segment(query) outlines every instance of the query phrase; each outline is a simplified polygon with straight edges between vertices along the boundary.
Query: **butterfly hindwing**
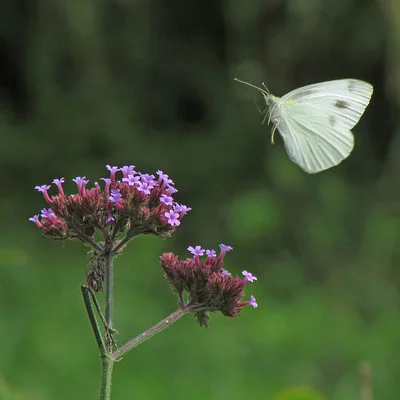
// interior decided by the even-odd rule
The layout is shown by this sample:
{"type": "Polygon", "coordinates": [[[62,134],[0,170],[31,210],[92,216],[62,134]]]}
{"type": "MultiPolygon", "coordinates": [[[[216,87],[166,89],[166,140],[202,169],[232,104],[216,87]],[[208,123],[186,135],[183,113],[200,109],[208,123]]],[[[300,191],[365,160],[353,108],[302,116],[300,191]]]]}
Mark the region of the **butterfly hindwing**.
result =
{"type": "Polygon", "coordinates": [[[278,130],[282,136],[290,159],[296,163],[308,173],[316,173],[334,166],[338,164],[350,154],[354,145],[354,137],[350,130],[356,125],[369,102],[373,90],[371,85],[365,82],[352,79],[345,79],[306,86],[290,92],[279,100],[279,107],[275,107],[273,119],[276,123],[278,130]]]}

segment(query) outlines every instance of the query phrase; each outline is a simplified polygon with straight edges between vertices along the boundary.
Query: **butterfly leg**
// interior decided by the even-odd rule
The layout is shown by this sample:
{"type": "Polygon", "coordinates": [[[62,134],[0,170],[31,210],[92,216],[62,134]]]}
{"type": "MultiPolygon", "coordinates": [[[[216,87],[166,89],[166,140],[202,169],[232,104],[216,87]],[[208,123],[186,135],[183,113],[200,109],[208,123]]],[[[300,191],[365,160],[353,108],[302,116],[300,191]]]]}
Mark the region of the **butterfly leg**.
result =
{"type": "Polygon", "coordinates": [[[277,126],[278,125],[274,125],[273,129],[272,130],[271,140],[271,144],[274,144],[274,137],[277,126]]]}

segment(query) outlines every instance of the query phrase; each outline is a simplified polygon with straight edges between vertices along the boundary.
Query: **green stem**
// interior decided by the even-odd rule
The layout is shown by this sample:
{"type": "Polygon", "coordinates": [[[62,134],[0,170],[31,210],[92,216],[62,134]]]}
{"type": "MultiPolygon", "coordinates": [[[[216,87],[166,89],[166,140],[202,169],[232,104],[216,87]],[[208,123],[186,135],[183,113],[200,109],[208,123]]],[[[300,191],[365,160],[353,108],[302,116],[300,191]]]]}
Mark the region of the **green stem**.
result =
{"type": "Polygon", "coordinates": [[[102,369],[101,374],[101,380],[100,389],[99,400],[111,400],[111,392],[112,374],[114,361],[107,355],[103,355],[101,358],[101,365],[102,369]]]}
{"type": "Polygon", "coordinates": [[[186,313],[190,311],[186,306],[185,308],[181,308],[170,315],[149,329],[129,341],[123,345],[110,355],[112,360],[117,361],[126,353],[140,344],[149,339],[154,335],[160,332],[174,323],[186,313]]]}
{"type": "Polygon", "coordinates": [[[113,265],[112,256],[109,251],[105,256],[105,318],[108,328],[112,329],[113,304],[113,265]]]}
{"type": "MultiPolygon", "coordinates": [[[[105,256],[105,315],[106,329],[112,330],[113,297],[113,265],[111,252],[108,252],[105,256]]],[[[105,354],[101,354],[101,378],[99,400],[111,400],[111,391],[112,373],[114,360],[110,358],[109,352],[112,345],[107,339],[106,347],[107,353],[105,354]]]]}

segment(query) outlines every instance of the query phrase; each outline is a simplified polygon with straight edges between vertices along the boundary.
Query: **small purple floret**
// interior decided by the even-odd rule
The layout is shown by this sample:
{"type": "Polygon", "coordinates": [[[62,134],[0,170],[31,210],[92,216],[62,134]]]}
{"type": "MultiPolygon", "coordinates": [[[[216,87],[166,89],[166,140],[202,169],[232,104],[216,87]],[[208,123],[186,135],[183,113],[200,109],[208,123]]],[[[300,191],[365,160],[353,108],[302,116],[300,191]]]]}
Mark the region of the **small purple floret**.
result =
{"type": "Polygon", "coordinates": [[[37,226],[38,227],[40,228],[42,225],[42,224],[39,219],[39,215],[34,215],[33,217],[29,218],[29,221],[34,222],[37,226]]]}
{"type": "Polygon", "coordinates": [[[78,190],[79,194],[83,194],[85,189],[86,184],[90,181],[85,179],[87,178],[85,177],[77,177],[72,180],[77,184],[78,188],[78,190]]]}
{"type": "Polygon", "coordinates": [[[206,250],[206,255],[209,257],[216,257],[216,251],[212,249],[213,250],[206,250]]]}
{"type": "Polygon", "coordinates": [[[165,193],[168,195],[171,195],[178,192],[178,190],[171,186],[169,186],[165,189],[165,193]]]}
{"type": "Polygon", "coordinates": [[[62,196],[64,196],[64,192],[63,190],[62,183],[66,182],[65,181],[64,178],[59,178],[61,179],[54,179],[53,182],[57,187],[59,191],[59,194],[62,196]]]}
{"type": "Polygon", "coordinates": [[[243,270],[242,273],[247,281],[251,282],[255,282],[253,281],[257,280],[257,277],[256,277],[251,273],[245,270],[243,270]]]}
{"type": "Polygon", "coordinates": [[[120,169],[123,175],[123,178],[127,178],[130,175],[134,175],[136,171],[135,170],[136,167],[134,165],[130,165],[128,166],[124,166],[120,169]]]}
{"type": "Polygon", "coordinates": [[[221,270],[221,274],[224,276],[231,276],[231,273],[227,270],[223,268],[221,270]]]}
{"type": "Polygon", "coordinates": [[[49,203],[53,202],[52,201],[48,194],[48,191],[50,187],[50,185],[41,185],[39,186],[35,186],[35,189],[42,193],[43,193],[45,200],[49,203]]]}
{"type": "Polygon", "coordinates": [[[252,294],[250,297],[250,300],[248,304],[252,306],[253,308],[257,308],[258,306],[258,302],[257,304],[256,299],[252,294]]]}
{"type": "Polygon", "coordinates": [[[51,208],[47,209],[43,208],[41,211],[41,216],[42,218],[51,219],[56,218],[56,216],[51,208]]]}
{"type": "Polygon", "coordinates": [[[137,185],[137,190],[145,195],[149,195],[150,193],[150,191],[147,183],[145,182],[138,182],[137,185]]]}
{"type": "Polygon", "coordinates": [[[104,190],[107,196],[109,195],[109,191],[111,183],[111,179],[109,178],[101,178],[105,183],[105,190],[104,190]]]}
{"type": "Polygon", "coordinates": [[[205,251],[205,250],[200,247],[202,246],[198,246],[198,245],[194,247],[190,246],[186,249],[188,250],[196,257],[203,256],[205,251]]]}
{"type": "Polygon", "coordinates": [[[111,195],[109,196],[109,200],[115,203],[117,203],[124,199],[122,197],[119,189],[112,189],[111,191],[111,195]]]}
{"type": "MultiPolygon", "coordinates": [[[[160,198],[160,202],[168,206],[171,206],[173,203],[173,198],[165,194],[162,194],[160,198]]],[[[174,211],[178,211],[176,210],[174,209],[174,211]]]]}
{"type": "Polygon", "coordinates": [[[115,175],[118,170],[119,172],[119,167],[115,166],[106,165],[107,170],[111,171],[110,172],[110,176],[112,183],[115,183],[115,175]]]}
{"type": "Polygon", "coordinates": [[[121,180],[124,182],[128,183],[129,186],[133,186],[137,184],[140,181],[140,177],[138,176],[134,176],[133,174],[129,174],[128,177],[125,177],[121,180]]]}
{"type": "Polygon", "coordinates": [[[167,219],[168,217],[168,223],[172,226],[178,226],[180,225],[179,214],[175,212],[172,210],[165,212],[164,215],[167,219]]]}

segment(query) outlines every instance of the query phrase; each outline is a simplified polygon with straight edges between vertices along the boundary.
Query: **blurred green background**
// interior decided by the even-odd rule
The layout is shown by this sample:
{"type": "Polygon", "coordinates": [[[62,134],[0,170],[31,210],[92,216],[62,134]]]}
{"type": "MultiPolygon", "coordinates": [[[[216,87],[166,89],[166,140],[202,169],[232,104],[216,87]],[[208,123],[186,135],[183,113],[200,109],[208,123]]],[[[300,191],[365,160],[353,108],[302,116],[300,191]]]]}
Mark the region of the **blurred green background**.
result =
{"type": "Polygon", "coordinates": [[[172,250],[185,257],[188,244],[217,249],[219,242],[232,245],[235,251],[226,256],[229,269],[239,274],[244,267],[259,277],[250,288],[260,304],[257,310],[247,308],[237,320],[214,315],[209,329],[201,329],[189,315],[124,358],[114,369],[113,399],[170,399],[372,400],[368,393],[373,388],[373,400],[400,399],[399,237],[400,159],[400,3],[396,0],[193,0],[189,2],[169,0],[7,0],[0,2],[0,176],[1,180],[0,305],[0,400],[97,399],[100,366],[97,350],[79,293],[87,262],[86,249],[77,242],[57,242],[44,238],[28,219],[46,204],[33,187],[63,176],[68,180],[85,174],[92,182],[107,174],[103,165],[135,164],[140,172],[166,171],[174,180],[179,191],[177,200],[193,208],[173,238],[164,241],[155,237],[138,237],[116,263],[115,282],[116,298],[115,323],[121,344],[175,310],[176,302],[162,276],[158,261],[160,253],[172,250]],[[270,127],[263,126],[254,104],[255,90],[233,83],[234,76],[259,85],[263,80],[274,94],[281,95],[297,87],[325,80],[352,77],[372,82],[375,90],[370,106],[354,131],[357,144],[351,156],[337,167],[317,175],[307,175],[289,160],[277,134],[275,146],[270,146],[270,127]]]}

